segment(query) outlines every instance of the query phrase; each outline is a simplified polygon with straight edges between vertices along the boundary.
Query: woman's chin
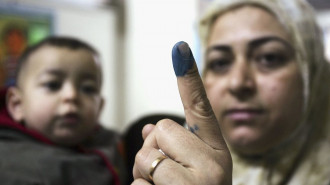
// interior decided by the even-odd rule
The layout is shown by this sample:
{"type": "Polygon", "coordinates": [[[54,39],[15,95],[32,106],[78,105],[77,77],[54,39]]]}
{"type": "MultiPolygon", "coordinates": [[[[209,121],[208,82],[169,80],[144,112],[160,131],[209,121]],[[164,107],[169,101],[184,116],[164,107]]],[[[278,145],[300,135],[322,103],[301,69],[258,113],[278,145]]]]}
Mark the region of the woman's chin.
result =
{"type": "Polygon", "coordinates": [[[261,134],[250,128],[246,127],[240,127],[242,128],[237,128],[229,134],[226,138],[228,143],[232,149],[240,154],[245,155],[250,155],[248,156],[255,155],[261,155],[267,151],[271,146],[267,146],[267,144],[265,144],[265,139],[261,134]]]}

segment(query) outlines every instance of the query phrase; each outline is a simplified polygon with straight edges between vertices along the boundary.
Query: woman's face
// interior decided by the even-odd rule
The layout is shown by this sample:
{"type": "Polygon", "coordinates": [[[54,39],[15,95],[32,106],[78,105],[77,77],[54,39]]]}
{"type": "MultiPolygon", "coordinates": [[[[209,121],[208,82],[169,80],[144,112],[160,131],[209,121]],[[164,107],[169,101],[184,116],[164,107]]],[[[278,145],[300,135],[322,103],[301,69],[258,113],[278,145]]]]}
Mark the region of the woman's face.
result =
{"type": "Polygon", "coordinates": [[[208,42],[207,47],[204,82],[209,99],[219,122],[223,133],[230,146],[235,150],[243,154],[250,155],[260,154],[275,146],[288,137],[294,130],[301,120],[303,109],[303,83],[298,64],[295,60],[294,55],[294,49],[291,44],[289,36],[285,30],[274,16],[263,9],[251,6],[243,6],[227,12],[219,16],[215,21],[212,28],[208,42]]]}

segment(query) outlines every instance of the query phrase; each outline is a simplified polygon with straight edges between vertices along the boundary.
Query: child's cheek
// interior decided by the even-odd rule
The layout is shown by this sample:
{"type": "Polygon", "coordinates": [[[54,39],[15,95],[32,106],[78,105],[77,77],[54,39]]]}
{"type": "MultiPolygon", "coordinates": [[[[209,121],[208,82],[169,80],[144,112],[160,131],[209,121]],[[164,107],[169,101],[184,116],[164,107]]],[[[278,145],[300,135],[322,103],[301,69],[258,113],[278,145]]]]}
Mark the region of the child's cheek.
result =
{"type": "Polygon", "coordinates": [[[30,105],[28,109],[27,119],[26,121],[29,126],[32,127],[40,132],[44,133],[47,130],[52,127],[52,120],[54,120],[56,116],[56,104],[52,102],[45,100],[39,100],[30,105]]]}

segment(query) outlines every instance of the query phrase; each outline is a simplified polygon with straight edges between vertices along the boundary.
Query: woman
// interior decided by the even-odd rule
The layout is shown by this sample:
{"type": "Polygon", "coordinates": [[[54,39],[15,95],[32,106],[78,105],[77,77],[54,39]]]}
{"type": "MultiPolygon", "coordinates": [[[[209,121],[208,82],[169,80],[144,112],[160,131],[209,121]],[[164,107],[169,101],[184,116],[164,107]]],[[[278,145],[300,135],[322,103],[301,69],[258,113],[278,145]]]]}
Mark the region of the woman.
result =
{"type": "MultiPolygon", "coordinates": [[[[205,62],[203,74],[203,80],[208,97],[225,139],[229,146],[233,162],[233,184],[255,185],[262,184],[311,184],[326,185],[330,184],[330,160],[329,115],[330,76],[329,64],[325,61],[320,31],[316,25],[312,9],[302,0],[231,0],[213,4],[201,22],[201,36],[205,50],[205,62]]],[[[206,145],[198,144],[199,150],[186,145],[190,150],[180,146],[182,138],[188,138],[188,132],[170,136],[162,133],[158,127],[149,129],[145,128],[145,145],[141,148],[142,153],[146,151],[146,147],[160,148],[170,157],[160,162],[156,161],[151,167],[155,184],[180,184],[184,182],[190,184],[231,184],[226,178],[231,177],[229,161],[225,154],[215,154],[206,150],[208,145],[215,150],[219,149],[205,140],[206,132],[212,135],[207,140],[217,140],[210,130],[202,128],[204,134],[196,134],[206,145]],[[213,157],[221,172],[213,176],[209,161],[213,157]],[[182,159],[184,155],[193,155],[197,153],[204,157],[197,156],[194,161],[187,162],[182,159]],[[182,173],[178,167],[174,168],[173,162],[178,163],[191,173],[182,173]],[[172,140],[176,139],[177,143],[169,141],[166,145],[171,145],[172,150],[167,149],[164,139],[172,140]],[[166,180],[169,176],[170,172],[177,175],[173,181],[166,180]],[[219,158],[224,158],[219,163],[219,158]]],[[[143,173],[143,169],[148,172],[148,168],[155,158],[147,160],[143,163],[138,153],[135,170],[140,172],[135,175],[137,184],[142,181],[138,178],[149,179],[143,173]]],[[[179,88],[185,109],[189,111],[190,106],[185,105],[187,93],[183,90],[179,81],[179,88]]],[[[187,118],[188,125],[193,123],[187,118]]]]}
{"type": "Polygon", "coordinates": [[[329,124],[328,120],[329,114],[329,66],[324,57],[321,34],[315,22],[312,10],[305,2],[297,0],[293,1],[265,1],[239,1],[214,5],[201,22],[201,31],[203,40],[206,46],[204,76],[204,84],[210,100],[227,142],[230,146],[234,164],[233,179],[234,184],[330,184],[330,159],[329,124]]]}

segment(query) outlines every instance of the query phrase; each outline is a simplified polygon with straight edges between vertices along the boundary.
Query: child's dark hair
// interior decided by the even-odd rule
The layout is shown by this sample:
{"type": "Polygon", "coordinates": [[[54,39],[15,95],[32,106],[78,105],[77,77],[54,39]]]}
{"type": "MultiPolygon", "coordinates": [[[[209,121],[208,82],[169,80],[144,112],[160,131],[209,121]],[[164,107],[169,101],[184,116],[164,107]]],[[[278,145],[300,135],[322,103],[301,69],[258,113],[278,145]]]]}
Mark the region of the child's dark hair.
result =
{"type": "Polygon", "coordinates": [[[44,39],[38,43],[27,48],[22,54],[18,60],[18,66],[16,72],[15,84],[18,85],[18,79],[20,74],[27,62],[31,54],[32,54],[39,49],[45,46],[49,46],[62,47],[72,49],[74,50],[79,49],[86,49],[88,50],[97,56],[99,55],[97,51],[93,47],[86,43],[77,39],[70,37],[61,37],[51,36],[44,39]]]}

